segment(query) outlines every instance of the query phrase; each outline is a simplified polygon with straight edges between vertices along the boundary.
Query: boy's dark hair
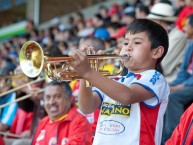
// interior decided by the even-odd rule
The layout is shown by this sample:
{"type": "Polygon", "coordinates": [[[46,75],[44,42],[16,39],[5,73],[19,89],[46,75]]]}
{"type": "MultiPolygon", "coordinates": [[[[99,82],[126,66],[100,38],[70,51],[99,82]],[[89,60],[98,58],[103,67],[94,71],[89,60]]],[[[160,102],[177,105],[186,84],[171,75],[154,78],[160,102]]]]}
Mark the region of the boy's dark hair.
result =
{"type": "Polygon", "coordinates": [[[51,86],[59,86],[63,87],[63,89],[66,95],[66,97],[70,98],[72,95],[72,91],[70,85],[69,87],[69,82],[62,82],[52,81],[48,83],[47,82],[46,87],[51,86]]]}
{"type": "Polygon", "coordinates": [[[164,48],[164,52],[162,56],[157,60],[157,65],[161,63],[162,59],[164,58],[167,53],[169,44],[168,35],[165,29],[160,25],[148,19],[137,19],[128,25],[126,33],[136,34],[137,33],[146,32],[149,39],[150,40],[152,49],[154,49],[160,46],[163,46],[164,48]]]}
{"type": "Polygon", "coordinates": [[[193,27],[193,14],[189,14],[191,15],[188,15],[188,22],[191,27],[193,27]]]}

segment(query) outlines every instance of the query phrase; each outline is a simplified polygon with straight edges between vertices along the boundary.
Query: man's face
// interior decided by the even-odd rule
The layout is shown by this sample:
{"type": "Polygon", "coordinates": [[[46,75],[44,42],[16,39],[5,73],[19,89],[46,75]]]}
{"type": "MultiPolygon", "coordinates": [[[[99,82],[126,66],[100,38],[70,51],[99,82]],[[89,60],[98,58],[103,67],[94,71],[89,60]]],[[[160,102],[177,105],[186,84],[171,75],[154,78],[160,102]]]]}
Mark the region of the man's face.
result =
{"type": "Polygon", "coordinates": [[[66,114],[67,114],[68,111],[70,107],[70,102],[69,98],[67,98],[63,89],[62,86],[47,86],[45,90],[44,97],[45,104],[44,105],[46,111],[51,120],[53,120],[53,121],[57,119],[66,114]]]}
{"type": "Polygon", "coordinates": [[[187,20],[185,25],[184,28],[185,33],[188,39],[189,38],[190,39],[191,38],[192,40],[193,36],[193,27],[189,24],[189,20],[187,20]]]}

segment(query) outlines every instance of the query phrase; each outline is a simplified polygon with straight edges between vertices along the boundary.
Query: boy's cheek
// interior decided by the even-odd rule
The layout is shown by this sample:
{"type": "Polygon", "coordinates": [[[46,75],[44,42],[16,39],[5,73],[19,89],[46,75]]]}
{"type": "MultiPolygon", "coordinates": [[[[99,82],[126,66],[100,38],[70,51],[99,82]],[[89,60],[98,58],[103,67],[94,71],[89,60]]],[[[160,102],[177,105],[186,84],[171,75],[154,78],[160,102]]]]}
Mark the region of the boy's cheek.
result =
{"type": "Polygon", "coordinates": [[[122,49],[121,48],[120,55],[123,55],[127,53],[122,49]]]}

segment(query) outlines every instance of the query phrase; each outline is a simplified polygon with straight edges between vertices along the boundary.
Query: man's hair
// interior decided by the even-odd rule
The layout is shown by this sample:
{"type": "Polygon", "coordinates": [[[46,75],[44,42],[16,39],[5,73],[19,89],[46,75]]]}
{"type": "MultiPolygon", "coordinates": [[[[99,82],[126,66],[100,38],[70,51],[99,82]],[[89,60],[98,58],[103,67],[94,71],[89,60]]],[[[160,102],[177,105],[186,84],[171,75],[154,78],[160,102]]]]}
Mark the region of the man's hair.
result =
{"type": "Polygon", "coordinates": [[[151,47],[152,49],[156,49],[157,47],[162,46],[164,47],[164,52],[162,56],[157,60],[157,65],[161,63],[162,59],[164,58],[167,53],[169,45],[168,35],[165,29],[160,25],[148,19],[137,19],[128,25],[126,33],[137,34],[137,33],[146,32],[149,39],[151,43],[151,47]]]}
{"type": "Polygon", "coordinates": [[[188,23],[192,28],[193,26],[193,14],[189,14],[191,15],[188,15],[188,23]]]}
{"type": "Polygon", "coordinates": [[[62,82],[52,81],[48,83],[47,82],[46,87],[51,86],[59,86],[63,87],[63,91],[65,92],[66,96],[66,97],[70,98],[72,96],[72,92],[71,87],[70,87],[68,82],[62,82]]]}

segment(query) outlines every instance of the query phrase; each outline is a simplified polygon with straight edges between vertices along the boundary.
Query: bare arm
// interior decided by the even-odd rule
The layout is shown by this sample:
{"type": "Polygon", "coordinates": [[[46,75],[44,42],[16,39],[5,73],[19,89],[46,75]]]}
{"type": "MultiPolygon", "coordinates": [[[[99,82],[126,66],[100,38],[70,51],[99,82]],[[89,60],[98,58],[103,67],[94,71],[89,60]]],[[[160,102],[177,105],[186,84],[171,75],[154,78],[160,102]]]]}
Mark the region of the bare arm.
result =
{"type": "Polygon", "coordinates": [[[82,79],[80,83],[79,93],[78,97],[79,107],[83,113],[88,114],[92,113],[93,111],[94,113],[94,110],[100,107],[101,101],[96,93],[92,93],[92,91],[90,87],[86,87],[86,82],[83,80],[82,79]]]}
{"type": "Polygon", "coordinates": [[[122,84],[105,77],[99,73],[93,70],[88,71],[83,77],[84,78],[90,82],[95,86],[98,88],[107,95],[118,102],[119,102],[122,104],[127,105],[143,101],[150,98],[154,96],[153,93],[141,86],[136,84],[131,85],[128,87],[122,84]],[[94,76],[96,77],[91,77],[94,76]]]}

